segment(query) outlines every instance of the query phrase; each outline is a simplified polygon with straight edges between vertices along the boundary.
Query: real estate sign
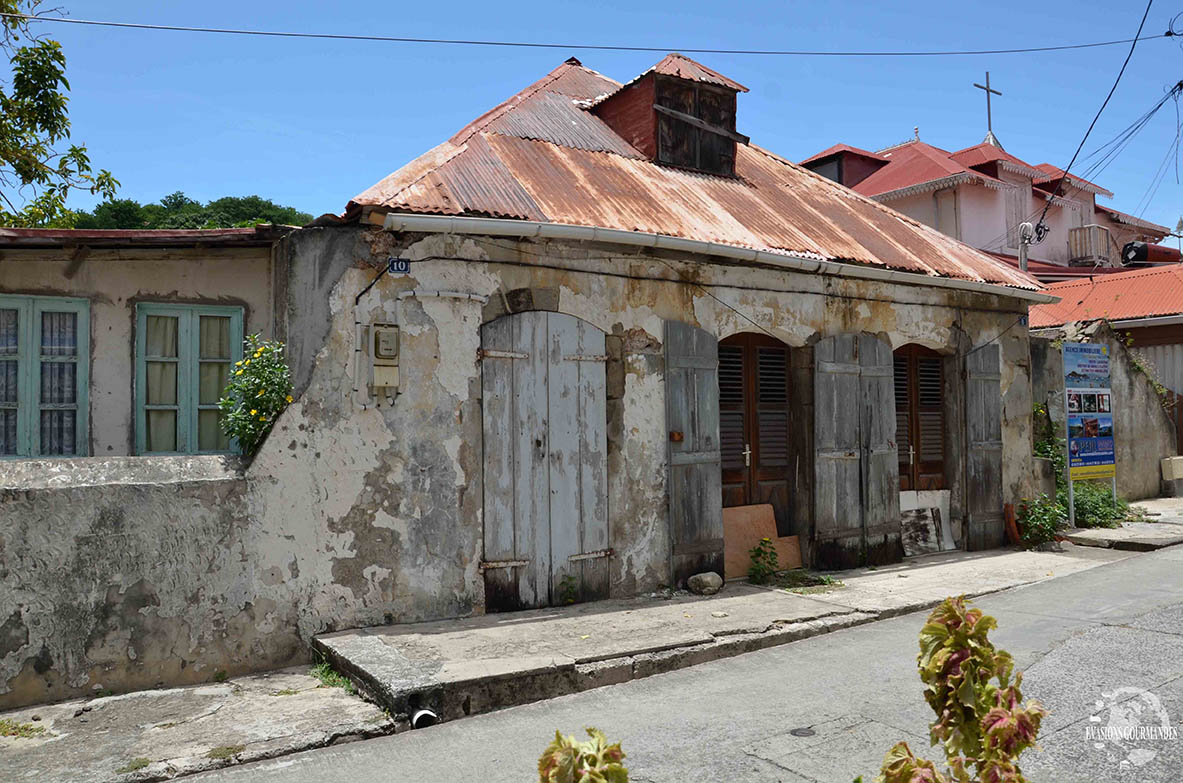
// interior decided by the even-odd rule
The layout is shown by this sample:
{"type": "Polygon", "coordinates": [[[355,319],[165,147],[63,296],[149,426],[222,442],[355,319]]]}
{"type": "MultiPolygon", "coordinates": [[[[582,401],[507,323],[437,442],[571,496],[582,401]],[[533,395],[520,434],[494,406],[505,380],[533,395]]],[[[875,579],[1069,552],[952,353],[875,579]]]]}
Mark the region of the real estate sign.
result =
{"type": "Polygon", "coordinates": [[[1115,457],[1112,400],[1110,384],[1110,361],[1108,346],[1083,343],[1063,343],[1062,350],[1065,379],[1065,407],[1067,418],[1069,476],[1071,480],[1109,478],[1115,476],[1115,457]]]}

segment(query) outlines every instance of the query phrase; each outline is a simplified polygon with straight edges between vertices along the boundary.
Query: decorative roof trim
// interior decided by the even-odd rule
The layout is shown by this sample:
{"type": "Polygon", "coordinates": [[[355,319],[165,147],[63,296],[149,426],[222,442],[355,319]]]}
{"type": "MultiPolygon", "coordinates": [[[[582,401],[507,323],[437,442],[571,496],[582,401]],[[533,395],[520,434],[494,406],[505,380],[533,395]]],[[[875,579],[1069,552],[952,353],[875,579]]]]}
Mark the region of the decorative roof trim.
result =
{"type": "Polygon", "coordinates": [[[1033,167],[1017,164],[1010,160],[1000,158],[996,161],[1000,169],[1031,178],[1032,180],[1045,177],[1044,173],[1033,167]]]}
{"type": "Polygon", "coordinates": [[[1170,234],[1170,229],[1164,226],[1147,221],[1117,210],[1102,206],[1098,206],[1097,210],[1104,212],[1114,222],[1152,231],[1155,233],[1170,234]]]}
{"type": "Polygon", "coordinates": [[[881,202],[898,199],[968,183],[985,185],[994,189],[1000,189],[1001,183],[996,184],[992,181],[985,180],[981,177],[964,172],[960,172],[949,176],[928,181],[871,196],[869,198],[881,202]]]}

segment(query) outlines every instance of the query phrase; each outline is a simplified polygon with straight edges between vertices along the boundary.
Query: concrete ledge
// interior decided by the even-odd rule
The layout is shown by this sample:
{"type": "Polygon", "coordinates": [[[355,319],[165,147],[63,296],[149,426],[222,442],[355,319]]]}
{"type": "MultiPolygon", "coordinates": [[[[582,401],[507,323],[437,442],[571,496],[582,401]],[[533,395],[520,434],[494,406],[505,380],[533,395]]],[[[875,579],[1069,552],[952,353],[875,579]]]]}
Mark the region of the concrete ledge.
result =
{"type": "Polygon", "coordinates": [[[225,455],[195,455],[189,456],[81,457],[77,458],[0,460],[0,489],[19,490],[61,489],[110,485],[155,485],[207,481],[233,480],[242,478],[243,463],[236,457],[225,455]]]}
{"type": "Polygon", "coordinates": [[[1119,528],[1098,528],[1073,530],[1064,536],[1068,541],[1081,546],[1097,547],[1136,552],[1147,552],[1183,543],[1183,525],[1164,521],[1152,523],[1140,522],[1125,523],[1119,528]]]}

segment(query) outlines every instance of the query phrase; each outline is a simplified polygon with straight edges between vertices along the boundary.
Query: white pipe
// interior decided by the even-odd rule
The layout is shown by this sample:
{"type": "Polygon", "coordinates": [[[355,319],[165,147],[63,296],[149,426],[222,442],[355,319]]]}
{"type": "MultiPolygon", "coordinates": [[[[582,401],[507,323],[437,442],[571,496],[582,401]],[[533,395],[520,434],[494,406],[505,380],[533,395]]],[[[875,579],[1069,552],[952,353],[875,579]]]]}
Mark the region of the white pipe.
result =
{"type": "Polygon", "coordinates": [[[380,224],[385,230],[496,236],[529,237],[579,241],[592,241],[703,254],[771,265],[791,270],[912,285],[938,287],[1004,296],[1039,303],[1060,301],[1058,297],[1044,293],[977,281],[970,281],[829,261],[819,255],[806,253],[779,253],[637,231],[509,219],[386,213],[380,224]]]}

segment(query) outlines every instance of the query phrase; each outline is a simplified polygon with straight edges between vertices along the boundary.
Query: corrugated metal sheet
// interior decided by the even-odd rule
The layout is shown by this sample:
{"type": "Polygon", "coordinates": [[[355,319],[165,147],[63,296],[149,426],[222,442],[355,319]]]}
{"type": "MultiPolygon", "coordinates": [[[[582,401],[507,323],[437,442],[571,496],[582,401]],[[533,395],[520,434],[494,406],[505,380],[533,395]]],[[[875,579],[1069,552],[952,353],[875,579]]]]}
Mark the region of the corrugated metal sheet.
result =
{"type": "Polygon", "coordinates": [[[433,214],[501,216],[647,232],[770,251],[802,253],[827,259],[1032,289],[1040,286],[1031,278],[989,256],[753,145],[737,145],[736,177],[720,177],[661,166],[641,157],[621,138],[611,141],[604,134],[615,135],[599,118],[571,103],[570,99],[592,101],[618,84],[569,61],[535,84],[489,112],[441,145],[356,197],[349,208],[370,207],[433,214]]]}
{"type": "Polygon", "coordinates": [[[0,228],[0,246],[21,247],[51,247],[85,245],[94,247],[143,246],[244,245],[265,246],[284,236],[296,227],[290,226],[261,224],[253,227],[205,229],[70,229],[0,228]]]}
{"type": "Polygon", "coordinates": [[[953,159],[949,152],[920,141],[911,141],[878,154],[890,162],[852,187],[857,192],[870,197],[961,174],[1002,185],[1000,181],[988,175],[972,170],[953,159]]]}
{"type": "Polygon", "coordinates": [[[1183,393],[1183,344],[1173,344],[1139,347],[1135,344],[1132,349],[1144,358],[1153,370],[1155,378],[1170,390],[1179,393],[1183,393]]]}
{"type": "Polygon", "coordinates": [[[741,92],[748,92],[748,88],[689,58],[677,53],[671,53],[664,58],[650,70],[654,72],[689,80],[713,84],[741,92]]]}
{"type": "Polygon", "coordinates": [[[1099,279],[1065,281],[1048,285],[1048,292],[1061,298],[1059,302],[1033,306],[1030,311],[1031,324],[1033,328],[1049,327],[1071,322],[1099,319],[1121,320],[1179,314],[1183,312],[1183,265],[1174,264],[1170,266],[1135,270],[1107,275],[1099,279]]]}

